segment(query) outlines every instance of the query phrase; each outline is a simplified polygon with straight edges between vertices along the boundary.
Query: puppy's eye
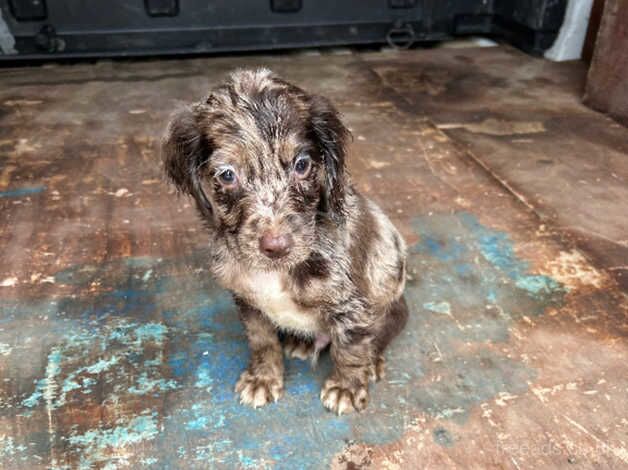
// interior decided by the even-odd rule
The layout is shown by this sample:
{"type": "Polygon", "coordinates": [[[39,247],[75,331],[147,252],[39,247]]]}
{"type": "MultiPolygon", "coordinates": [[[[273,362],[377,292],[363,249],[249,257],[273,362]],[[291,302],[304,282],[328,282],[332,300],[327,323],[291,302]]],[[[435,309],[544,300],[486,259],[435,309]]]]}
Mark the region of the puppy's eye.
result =
{"type": "Polygon", "coordinates": [[[222,185],[228,187],[232,187],[236,185],[237,181],[237,176],[234,169],[230,167],[226,167],[219,170],[216,175],[217,178],[222,185]]]}
{"type": "Polygon", "coordinates": [[[301,154],[295,159],[294,166],[294,171],[296,175],[300,178],[305,178],[309,173],[311,166],[311,157],[307,154],[301,154]]]}

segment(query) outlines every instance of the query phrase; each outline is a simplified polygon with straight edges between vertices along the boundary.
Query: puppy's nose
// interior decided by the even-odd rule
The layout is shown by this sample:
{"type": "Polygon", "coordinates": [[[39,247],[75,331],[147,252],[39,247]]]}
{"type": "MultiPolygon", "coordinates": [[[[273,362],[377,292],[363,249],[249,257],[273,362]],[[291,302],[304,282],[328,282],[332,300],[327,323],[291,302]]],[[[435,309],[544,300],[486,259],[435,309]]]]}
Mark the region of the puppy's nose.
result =
{"type": "Polygon", "coordinates": [[[277,235],[271,232],[266,232],[260,237],[259,242],[260,250],[267,256],[271,258],[279,258],[288,254],[293,245],[293,238],[289,235],[277,235]]]}

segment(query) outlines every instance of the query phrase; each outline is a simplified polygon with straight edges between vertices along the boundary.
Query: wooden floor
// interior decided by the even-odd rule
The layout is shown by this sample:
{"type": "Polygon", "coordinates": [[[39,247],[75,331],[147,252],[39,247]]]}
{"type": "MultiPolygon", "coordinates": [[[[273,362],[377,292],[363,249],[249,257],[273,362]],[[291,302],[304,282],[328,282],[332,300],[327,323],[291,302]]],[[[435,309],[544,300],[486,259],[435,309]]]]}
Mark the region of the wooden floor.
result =
{"type": "Polygon", "coordinates": [[[375,469],[448,468],[628,468],[628,311],[626,297],[628,254],[628,130],[579,104],[586,71],[580,63],[552,64],[504,47],[487,49],[443,49],[338,55],[288,55],[88,64],[0,69],[0,469],[22,469],[371,468],[375,469]],[[210,280],[203,255],[206,239],[188,200],[177,198],[160,177],[158,141],[169,114],[181,103],[199,99],[232,68],[263,65],[309,89],[329,96],[337,103],[353,133],[350,168],[357,186],[384,207],[407,238],[410,250],[407,296],[412,311],[408,327],[388,353],[387,379],[373,388],[371,406],[361,415],[337,417],[324,410],[317,395],[330,365],[326,356],[315,370],[300,360],[287,361],[286,395],[277,403],[257,411],[239,405],[232,387],[247,361],[247,349],[231,298],[210,280]]]}

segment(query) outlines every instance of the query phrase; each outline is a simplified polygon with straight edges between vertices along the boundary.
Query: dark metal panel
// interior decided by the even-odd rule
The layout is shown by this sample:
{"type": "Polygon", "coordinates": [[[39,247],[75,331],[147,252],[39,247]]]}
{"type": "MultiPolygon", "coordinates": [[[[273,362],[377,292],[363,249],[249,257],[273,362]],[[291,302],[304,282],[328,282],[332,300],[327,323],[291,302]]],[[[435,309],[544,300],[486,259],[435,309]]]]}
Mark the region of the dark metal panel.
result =
{"type": "Polygon", "coordinates": [[[403,43],[440,40],[463,34],[496,34],[510,38],[518,45],[538,54],[550,44],[561,25],[556,16],[567,0],[539,0],[524,9],[504,6],[510,2],[467,0],[403,0],[399,1],[367,0],[356,2],[349,0],[256,0],[211,1],[197,0],[115,0],[103,5],[79,0],[48,0],[45,19],[22,21],[12,13],[8,2],[27,2],[40,0],[0,0],[3,18],[16,42],[17,55],[0,55],[0,60],[12,60],[19,58],[175,54],[339,45],[381,43],[391,42],[391,32],[404,30],[403,43]]]}

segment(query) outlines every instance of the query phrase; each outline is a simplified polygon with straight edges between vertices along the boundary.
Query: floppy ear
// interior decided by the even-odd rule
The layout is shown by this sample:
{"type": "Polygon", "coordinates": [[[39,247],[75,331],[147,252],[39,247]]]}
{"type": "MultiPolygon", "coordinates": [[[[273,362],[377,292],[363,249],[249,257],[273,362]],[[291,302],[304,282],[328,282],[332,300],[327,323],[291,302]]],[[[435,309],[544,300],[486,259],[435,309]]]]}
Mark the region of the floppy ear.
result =
{"type": "Polygon", "coordinates": [[[193,196],[197,204],[198,209],[205,215],[211,215],[211,205],[200,184],[199,177],[199,169],[208,159],[212,152],[211,144],[202,132],[200,124],[203,111],[202,105],[195,105],[185,108],[175,113],[170,122],[162,142],[162,159],[166,175],[172,181],[179,191],[193,196]]]}
{"type": "Polygon", "coordinates": [[[341,217],[344,212],[345,159],[346,155],[346,144],[350,133],[341,120],[339,112],[327,98],[315,95],[311,97],[310,108],[310,121],[312,137],[319,151],[324,163],[326,176],[323,210],[330,213],[334,217],[341,217]]]}

